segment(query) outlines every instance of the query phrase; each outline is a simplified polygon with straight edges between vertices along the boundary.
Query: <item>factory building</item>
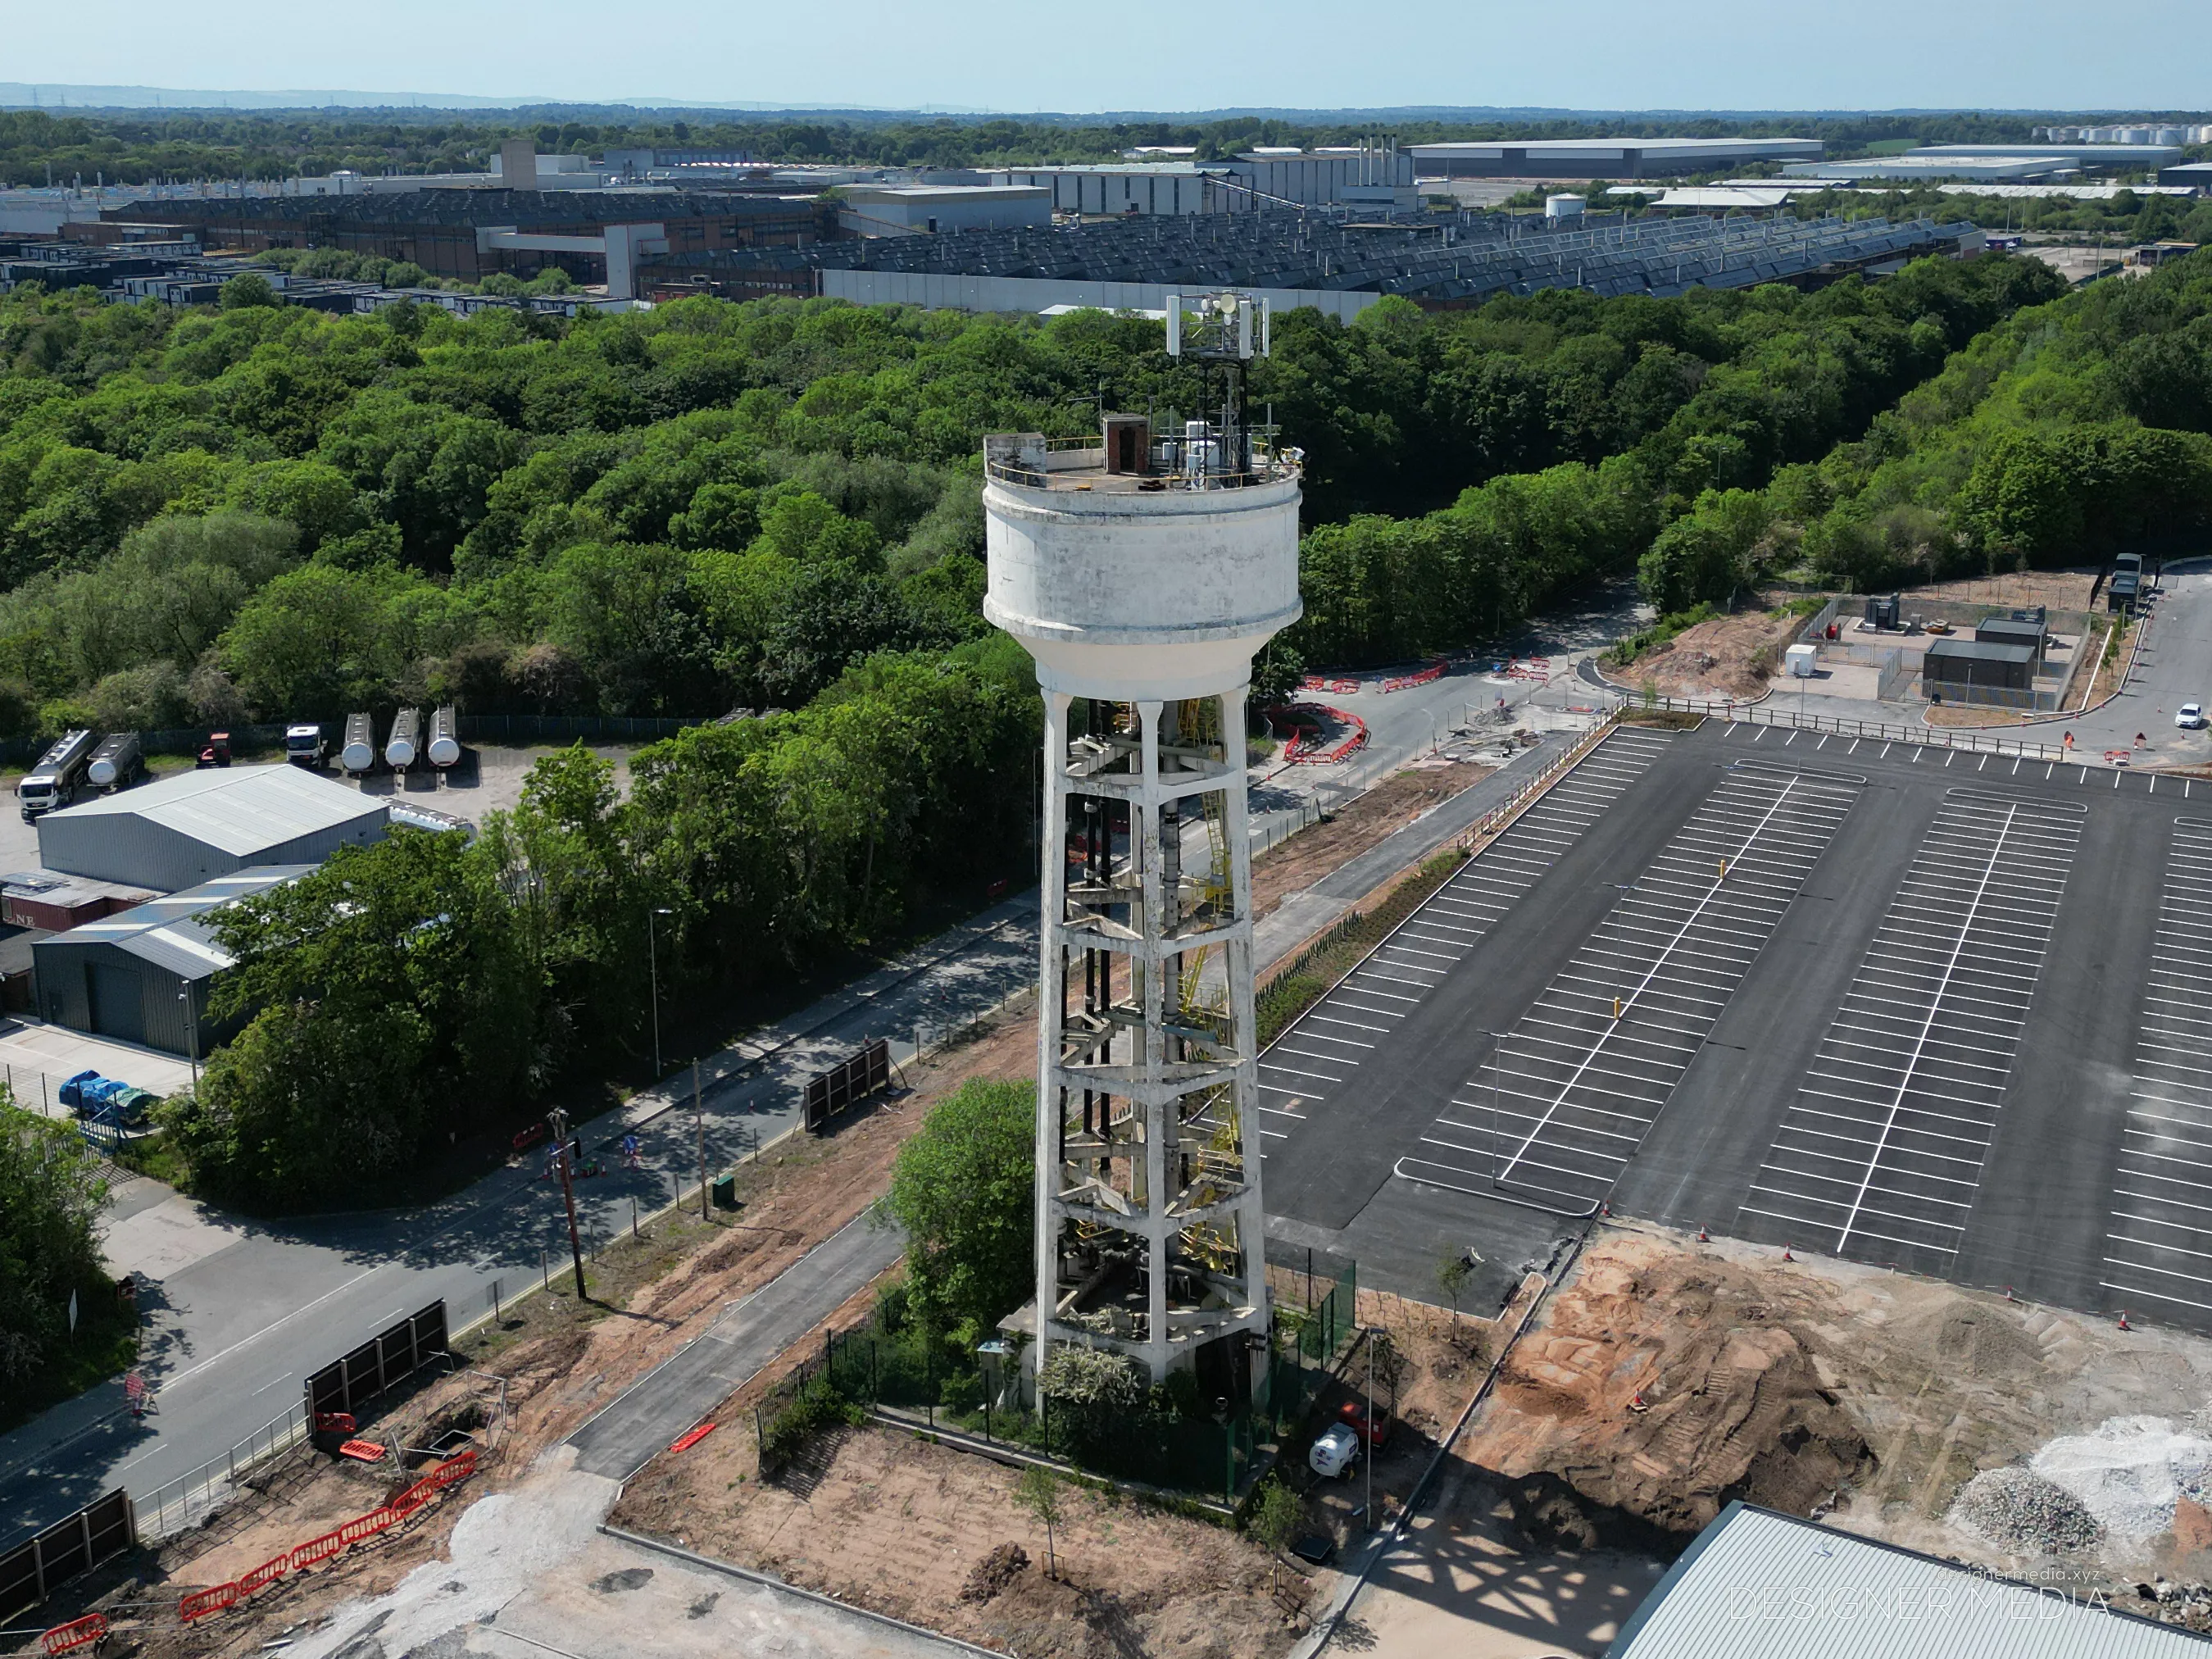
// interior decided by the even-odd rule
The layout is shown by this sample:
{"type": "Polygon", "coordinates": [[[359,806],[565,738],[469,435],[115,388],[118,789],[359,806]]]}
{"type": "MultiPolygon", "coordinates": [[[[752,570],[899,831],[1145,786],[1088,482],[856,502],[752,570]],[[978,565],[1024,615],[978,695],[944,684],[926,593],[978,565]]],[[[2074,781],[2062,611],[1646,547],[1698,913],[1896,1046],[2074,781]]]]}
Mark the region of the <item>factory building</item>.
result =
{"type": "Polygon", "coordinates": [[[1262,211],[1289,206],[1338,207],[1378,212],[1408,211],[1418,206],[1412,155],[1388,143],[1314,150],[1262,149],[1216,161],[1176,161],[1002,169],[990,174],[994,183],[1040,186],[1051,191],[1053,211],[1079,216],[1169,215],[1262,211]]]}
{"type": "Polygon", "coordinates": [[[848,234],[862,236],[948,234],[1050,224],[1053,213],[1052,191],[1043,187],[1017,185],[854,185],[839,189],[838,225],[848,234]]]}
{"type": "Polygon", "coordinates": [[[1194,215],[1229,210],[1233,191],[1224,169],[1213,163],[1168,162],[1144,164],[1048,167],[997,170],[989,174],[995,184],[1044,188],[1048,191],[1051,210],[1056,213],[1096,216],[1139,215],[1194,215]]]}
{"type": "Polygon", "coordinates": [[[216,940],[216,912],[241,898],[299,878],[313,870],[312,863],[264,866],[233,873],[32,943],[40,1017],[52,1024],[179,1055],[205,1056],[231,1030],[207,1019],[209,981],[234,960],[216,940]]]}
{"type": "Polygon", "coordinates": [[[1978,1659],[2050,1659],[2061,1655],[2097,1656],[2102,1659],[2201,1659],[2205,1638],[2190,1630],[2113,1612],[2101,1594],[2069,1593],[2048,1583],[2026,1582],[1733,1500],[1676,1560],[1606,1649],[1606,1659],[1917,1659],[1972,1653],[1978,1659]]]}
{"type": "Polygon", "coordinates": [[[1838,161],[1789,164],[1783,168],[1786,176],[1845,181],[1877,180],[1911,182],[1949,179],[1988,182],[2014,182],[2074,177],[2087,170],[2132,171],[2166,168],[2182,159],[2179,147],[2152,145],[1974,145],[1924,146],[1897,155],[1838,161]]]}
{"type": "Polygon", "coordinates": [[[1422,178],[1634,179],[1709,172],[1760,161],[1816,161],[1825,152],[1820,140],[1790,138],[1645,138],[1625,137],[1415,144],[1405,151],[1422,178]]]}
{"type": "Polygon", "coordinates": [[[1436,309],[1480,304],[1494,295],[1582,287],[1600,294],[1679,294],[1696,286],[1740,287],[1778,282],[1815,287],[1850,271],[1884,268],[1921,255],[1979,252],[1984,237],[1973,225],[1924,221],[1666,218],[1595,224],[1585,216],[1532,222],[1516,216],[1431,215],[1386,222],[1344,222],[1301,210],[1273,210],[1218,216],[1129,215],[1087,222],[940,237],[892,236],[647,260],[640,276],[645,297],[658,300],[704,293],[737,300],[781,295],[980,311],[1039,313],[1060,306],[1160,312],[1171,295],[1212,284],[1235,286],[1280,311],[1309,305],[1346,321],[1389,294],[1436,309]]]}
{"type": "MultiPolygon", "coordinates": [[[[203,246],[256,252],[276,247],[324,247],[415,263],[429,274],[474,282],[499,270],[528,274],[556,264],[580,283],[614,283],[645,242],[665,244],[651,251],[682,255],[718,249],[798,245],[836,234],[834,208],[813,198],[702,194],[675,191],[567,191],[505,189],[319,198],[255,197],[161,204],[160,218],[170,235],[197,240],[203,246]]],[[[145,218],[145,204],[114,213],[145,218]]]]}
{"type": "Polygon", "coordinates": [[[282,763],[190,771],[48,813],[38,821],[40,863],[47,871],[173,893],[240,871],[258,866],[318,863],[341,847],[381,840],[390,815],[386,803],[307,770],[282,763]]]}

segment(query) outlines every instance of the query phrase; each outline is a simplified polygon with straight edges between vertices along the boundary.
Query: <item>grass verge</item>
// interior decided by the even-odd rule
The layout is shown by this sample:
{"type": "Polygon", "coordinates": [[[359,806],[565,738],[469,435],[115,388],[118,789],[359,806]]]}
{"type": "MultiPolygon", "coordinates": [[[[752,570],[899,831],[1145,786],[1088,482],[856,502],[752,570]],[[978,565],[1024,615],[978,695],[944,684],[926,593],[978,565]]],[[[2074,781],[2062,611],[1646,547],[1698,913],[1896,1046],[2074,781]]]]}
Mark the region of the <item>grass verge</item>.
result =
{"type": "Polygon", "coordinates": [[[1388,890],[1370,909],[1351,911],[1279,969],[1258,994],[1256,1012],[1259,1042],[1264,1047],[1322,997],[1334,984],[1353,968],[1466,863],[1468,854],[1454,847],[1427,860],[1388,890]]]}

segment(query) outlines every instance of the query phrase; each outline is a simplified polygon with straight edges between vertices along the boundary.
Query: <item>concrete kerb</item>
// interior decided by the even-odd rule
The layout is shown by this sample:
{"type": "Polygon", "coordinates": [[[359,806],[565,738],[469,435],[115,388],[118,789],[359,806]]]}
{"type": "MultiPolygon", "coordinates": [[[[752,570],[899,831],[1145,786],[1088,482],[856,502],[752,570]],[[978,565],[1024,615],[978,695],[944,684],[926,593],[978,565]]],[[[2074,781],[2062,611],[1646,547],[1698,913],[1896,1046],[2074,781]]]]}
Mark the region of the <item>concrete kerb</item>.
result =
{"type": "Polygon", "coordinates": [[[1218,1524],[1234,1525],[1237,1509],[1200,1495],[1103,1475],[1053,1458],[977,1437],[967,1431],[927,1422],[880,1406],[866,1407],[869,1420],[887,1428],[929,1440],[1018,1469],[1042,1468],[1049,1470],[1070,1484],[1100,1490],[1114,1490],[1169,1509],[1198,1509],[1218,1524]]]}
{"type": "Polygon", "coordinates": [[[1005,1654],[887,1615],[827,1594],[798,1587],[770,1574],[724,1562],[669,1543],[604,1522],[597,1528],[601,1534],[635,1547],[653,1551],[701,1570],[738,1579],[783,1595],[833,1609],[914,1636],[951,1646],[986,1659],[1006,1659],[1005,1654]]]}
{"type": "Polygon", "coordinates": [[[1491,1395],[1514,1348],[1531,1328],[1550,1293],[1565,1278],[1588,1242],[1588,1226],[1575,1237],[1572,1248],[1551,1277],[1529,1276],[1539,1279],[1539,1288],[1529,1300],[1510,1339],[1497,1356],[1480,1385],[1443,1440],[1439,1443],[1390,1527],[1376,1531],[1361,1552],[1353,1571],[1343,1574],[1335,1594],[1311,1631],[1291,1649],[1285,1659],[1313,1659],[1334,1637],[1347,1611],[1383,1556],[1405,1540],[1419,1505],[1445,1460],[1483,1402],[1491,1395]]]}
{"type": "MultiPolygon", "coordinates": [[[[1263,977],[1267,982],[1344,921],[1356,905],[1380,891],[1448,846],[1455,846],[1467,854],[1468,862],[1480,854],[1475,842],[1495,839],[1537,799],[1597,747],[1616,726],[1616,717],[1610,715],[1520,788],[1516,794],[1461,835],[1455,836],[1384,878],[1305,938],[1285,948],[1263,977]],[[1496,820],[1495,829],[1484,828],[1496,820]]],[[[1368,959],[1364,955],[1360,962],[1326,989],[1312,1006],[1317,1006],[1368,959]]],[[[1373,947],[1376,951],[1387,945],[1398,929],[1373,947]]],[[[1277,1040],[1298,1022],[1294,1018],[1277,1040]]],[[[1413,918],[1409,915],[1398,927],[1407,926],[1413,918]]]]}

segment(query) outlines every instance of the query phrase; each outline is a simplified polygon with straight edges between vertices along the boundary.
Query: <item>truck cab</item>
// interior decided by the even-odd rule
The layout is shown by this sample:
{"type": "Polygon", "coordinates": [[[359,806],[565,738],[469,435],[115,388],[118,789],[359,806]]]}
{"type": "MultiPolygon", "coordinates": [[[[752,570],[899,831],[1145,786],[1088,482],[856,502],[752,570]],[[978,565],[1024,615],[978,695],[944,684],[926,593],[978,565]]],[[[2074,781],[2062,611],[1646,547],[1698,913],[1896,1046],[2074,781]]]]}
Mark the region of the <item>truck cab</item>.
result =
{"type": "Polygon", "coordinates": [[[70,805],[83,781],[88,762],[96,745],[95,733],[87,730],[68,732],[55,742],[16,787],[22,820],[30,823],[46,812],[70,805]]]}
{"type": "Polygon", "coordinates": [[[319,724],[303,723],[289,726],[286,731],[286,756],[289,763],[312,770],[319,770],[326,757],[328,745],[319,724]]]}

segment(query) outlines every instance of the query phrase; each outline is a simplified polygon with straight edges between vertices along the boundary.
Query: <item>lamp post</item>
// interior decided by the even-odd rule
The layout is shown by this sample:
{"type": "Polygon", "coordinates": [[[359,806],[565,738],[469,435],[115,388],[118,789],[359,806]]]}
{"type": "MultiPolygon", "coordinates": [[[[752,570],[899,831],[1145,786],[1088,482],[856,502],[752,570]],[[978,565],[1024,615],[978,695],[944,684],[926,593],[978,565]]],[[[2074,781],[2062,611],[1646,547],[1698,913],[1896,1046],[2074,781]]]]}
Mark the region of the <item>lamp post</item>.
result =
{"type": "Polygon", "coordinates": [[[652,1019],[653,1049],[653,1079],[657,1084],[662,1074],[662,1060],[658,991],[656,918],[673,915],[672,909],[667,907],[654,907],[648,914],[649,969],[652,987],[652,1019]]]}
{"type": "Polygon", "coordinates": [[[1490,1056],[1490,1066],[1492,1078],[1490,1124],[1489,1134],[1486,1138],[1491,1164],[1491,1176],[1493,1187],[1500,1185],[1498,1154],[1498,1097],[1500,1085],[1500,1050],[1506,1034],[1489,1030],[1486,1033],[1492,1041],[1490,1056]]]}
{"type": "Polygon", "coordinates": [[[580,1249],[580,1243],[573,1188],[573,1174],[568,1134],[568,1119],[565,1109],[556,1108],[549,1113],[546,1121],[555,1137],[556,1148],[556,1165],[561,1181],[572,1251],[577,1294],[580,1304],[587,1297],[580,1249]]]}
{"type": "Polygon", "coordinates": [[[185,1006],[185,1018],[191,1068],[192,1087],[196,1095],[199,1080],[198,1060],[197,1043],[197,1010],[192,1002],[191,988],[188,984],[177,994],[179,1002],[185,1006]]]}

